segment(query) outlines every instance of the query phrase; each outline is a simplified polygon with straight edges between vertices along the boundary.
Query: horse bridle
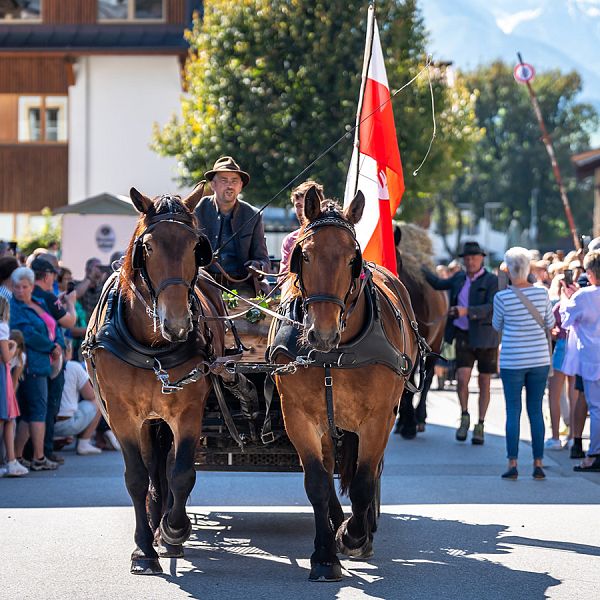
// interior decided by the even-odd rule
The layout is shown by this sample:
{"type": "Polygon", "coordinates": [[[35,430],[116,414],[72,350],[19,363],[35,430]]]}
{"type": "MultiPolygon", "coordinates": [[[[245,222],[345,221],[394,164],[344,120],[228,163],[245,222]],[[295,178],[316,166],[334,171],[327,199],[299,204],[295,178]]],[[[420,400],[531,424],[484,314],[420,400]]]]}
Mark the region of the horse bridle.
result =
{"type": "Polygon", "coordinates": [[[353,225],[341,218],[333,211],[328,211],[326,215],[311,222],[305,227],[302,238],[296,242],[290,261],[290,272],[296,274],[296,284],[302,295],[304,313],[310,304],[322,302],[335,304],[341,308],[340,319],[340,327],[343,332],[346,325],[346,320],[352,309],[348,310],[346,305],[349,297],[354,292],[356,279],[360,278],[363,271],[363,261],[361,252],[353,225]],[[319,294],[307,295],[302,278],[302,243],[315,234],[317,230],[329,226],[333,226],[348,231],[352,237],[356,251],[353,261],[350,286],[343,299],[331,294],[319,294]]]}
{"type": "Polygon", "coordinates": [[[150,218],[145,229],[134,240],[132,252],[132,266],[135,271],[139,271],[141,277],[150,295],[152,310],[152,318],[156,319],[156,308],[159,296],[164,290],[171,286],[180,285],[187,287],[189,304],[192,308],[196,300],[195,287],[198,276],[198,268],[209,265],[212,260],[212,248],[208,239],[205,235],[199,233],[197,229],[190,225],[191,221],[190,216],[177,213],[163,213],[150,218]],[[194,249],[195,257],[195,274],[190,282],[180,277],[168,278],[160,282],[156,290],[153,285],[146,266],[144,237],[156,228],[159,223],[175,223],[193,234],[198,240],[194,249]]]}

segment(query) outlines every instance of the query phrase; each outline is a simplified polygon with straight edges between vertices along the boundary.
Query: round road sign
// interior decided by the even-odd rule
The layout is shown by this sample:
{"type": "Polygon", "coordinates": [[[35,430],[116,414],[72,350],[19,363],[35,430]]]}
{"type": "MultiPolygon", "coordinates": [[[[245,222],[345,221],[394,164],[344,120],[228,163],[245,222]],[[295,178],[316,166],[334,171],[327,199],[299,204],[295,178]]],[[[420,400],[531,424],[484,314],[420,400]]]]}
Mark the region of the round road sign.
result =
{"type": "Polygon", "coordinates": [[[520,63],[515,66],[513,73],[515,80],[520,83],[525,83],[529,82],[533,80],[535,76],[535,70],[533,66],[527,63],[520,63]]]}

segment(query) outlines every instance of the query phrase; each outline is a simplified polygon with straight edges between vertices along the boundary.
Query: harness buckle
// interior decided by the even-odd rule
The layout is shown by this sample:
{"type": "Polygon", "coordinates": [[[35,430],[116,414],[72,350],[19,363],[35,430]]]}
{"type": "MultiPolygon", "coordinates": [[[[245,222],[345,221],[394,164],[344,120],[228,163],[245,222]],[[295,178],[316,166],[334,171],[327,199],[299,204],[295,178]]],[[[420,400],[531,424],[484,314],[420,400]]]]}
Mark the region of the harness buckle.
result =
{"type": "Polygon", "coordinates": [[[274,442],[275,440],[274,432],[270,431],[266,433],[261,433],[261,439],[262,443],[266,445],[274,442]]]}
{"type": "Polygon", "coordinates": [[[328,387],[332,387],[333,385],[333,380],[332,376],[327,376],[324,378],[325,386],[328,387]]]}

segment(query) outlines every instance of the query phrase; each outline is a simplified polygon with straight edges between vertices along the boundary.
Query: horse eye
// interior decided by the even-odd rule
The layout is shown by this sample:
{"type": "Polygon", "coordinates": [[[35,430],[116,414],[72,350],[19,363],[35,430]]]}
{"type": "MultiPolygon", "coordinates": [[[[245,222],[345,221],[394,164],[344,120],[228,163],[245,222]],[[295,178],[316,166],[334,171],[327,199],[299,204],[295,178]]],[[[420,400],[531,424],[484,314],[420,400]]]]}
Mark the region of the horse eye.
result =
{"type": "Polygon", "coordinates": [[[309,258],[305,251],[302,252],[302,257],[305,262],[309,262],[309,258]]]}
{"type": "Polygon", "coordinates": [[[144,248],[147,255],[151,255],[152,253],[152,248],[148,242],[144,243],[144,248]]]}

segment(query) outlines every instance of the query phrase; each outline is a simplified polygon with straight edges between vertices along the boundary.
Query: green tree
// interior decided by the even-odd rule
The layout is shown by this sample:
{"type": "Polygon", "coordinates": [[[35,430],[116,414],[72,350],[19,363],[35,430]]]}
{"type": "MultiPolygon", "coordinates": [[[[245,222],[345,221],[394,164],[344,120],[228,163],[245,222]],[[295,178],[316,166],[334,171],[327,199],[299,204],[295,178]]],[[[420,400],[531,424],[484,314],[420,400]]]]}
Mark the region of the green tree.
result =
{"type": "MultiPolygon", "coordinates": [[[[367,3],[363,0],[244,0],[234,3],[224,0],[206,0],[203,22],[196,18],[192,30],[185,33],[191,49],[184,73],[189,93],[182,99],[182,114],[154,131],[153,148],[161,154],[178,157],[180,183],[189,184],[198,180],[220,154],[232,154],[254,178],[246,197],[258,204],[270,198],[314,160],[325,149],[354,126],[364,51],[367,3]]],[[[402,206],[406,214],[417,213],[462,170],[462,162],[475,132],[468,94],[448,88],[442,69],[434,71],[433,86],[438,114],[438,139],[419,177],[411,176],[426,152],[432,132],[430,91],[425,73],[394,99],[394,111],[407,188],[402,206]]],[[[377,3],[377,16],[391,89],[399,88],[419,72],[425,63],[426,32],[415,0],[382,0],[377,3]]],[[[314,177],[323,183],[328,196],[342,197],[353,138],[351,134],[320,160],[302,178],[314,177]]],[[[278,203],[287,204],[287,194],[280,195],[278,203]]]]}
{"type": "MultiPolygon", "coordinates": [[[[452,194],[454,201],[471,205],[477,216],[482,216],[486,202],[501,202],[503,207],[498,214],[498,226],[506,228],[514,217],[524,229],[530,226],[530,198],[537,193],[539,218],[539,245],[548,246],[570,235],[559,193],[526,88],[514,81],[511,67],[499,61],[464,75],[466,85],[476,96],[476,114],[478,123],[485,132],[466,164],[463,174],[457,179],[452,194]]],[[[592,106],[576,101],[581,88],[581,77],[575,72],[564,74],[556,70],[537,74],[533,83],[547,128],[551,136],[576,223],[581,234],[590,231],[593,197],[590,184],[576,181],[570,155],[589,148],[589,135],[599,124],[597,113],[592,106]]]]}

